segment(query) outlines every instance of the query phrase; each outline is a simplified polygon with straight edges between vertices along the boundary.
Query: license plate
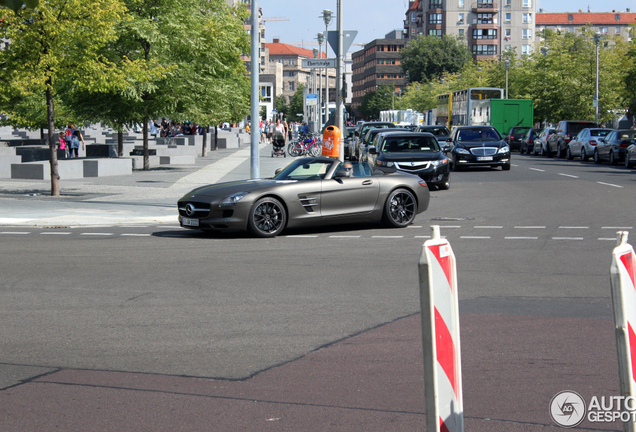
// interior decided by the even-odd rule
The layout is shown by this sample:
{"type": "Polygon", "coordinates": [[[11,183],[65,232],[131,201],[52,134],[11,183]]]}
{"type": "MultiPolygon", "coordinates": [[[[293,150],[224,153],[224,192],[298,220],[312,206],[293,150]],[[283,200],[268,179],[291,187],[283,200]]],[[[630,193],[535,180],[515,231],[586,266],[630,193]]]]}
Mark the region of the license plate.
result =
{"type": "Polygon", "coordinates": [[[182,225],[185,226],[199,226],[199,220],[197,219],[186,218],[182,218],[182,225]]]}
{"type": "Polygon", "coordinates": [[[477,157],[477,161],[492,161],[493,159],[493,157],[491,156],[484,156],[482,157],[477,157]]]}

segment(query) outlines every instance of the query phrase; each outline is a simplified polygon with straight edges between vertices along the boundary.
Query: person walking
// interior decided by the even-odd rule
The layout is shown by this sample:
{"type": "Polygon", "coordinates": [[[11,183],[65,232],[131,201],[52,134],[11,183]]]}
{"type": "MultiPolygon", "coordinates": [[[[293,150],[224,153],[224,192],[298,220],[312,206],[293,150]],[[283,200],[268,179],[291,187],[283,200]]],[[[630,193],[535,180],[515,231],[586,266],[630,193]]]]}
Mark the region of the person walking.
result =
{"type": "Polygon", "coordinates": [[[73,154],[75,154],[75,158],[79,157],[79,153],[80,141],[81,141],[83,151],[85,148],[85,144],[83,136],[79,130],[75,129],[74,123],[73,125],[72,123],[68,125],[68,129],[66,135],[70,137],[70,158],[73,158],[73,154]]]}

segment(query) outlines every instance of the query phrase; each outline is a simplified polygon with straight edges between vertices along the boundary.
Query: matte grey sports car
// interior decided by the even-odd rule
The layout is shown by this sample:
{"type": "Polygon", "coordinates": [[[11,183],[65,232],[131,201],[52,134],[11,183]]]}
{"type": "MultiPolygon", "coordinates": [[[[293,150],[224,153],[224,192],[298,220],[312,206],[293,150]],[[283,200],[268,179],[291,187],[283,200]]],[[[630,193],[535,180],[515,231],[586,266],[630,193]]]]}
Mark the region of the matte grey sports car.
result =
{"type": "Polygon", "coordinates": [[[337,159],[325,157],[309,157],[297,159],[270,179],[245,180],[210,185],[194,189],[178,201],[179,220],[182,227],[203,230],[248,230],[258,237],[273,237],[281,233],[285,228],[369,221],[382,221],[389,227],[405,227],[413,222],[415,216],[428,208],[430,196],[426,182],[418,177],[408,174],[375,172],[367,162],[341,162],[337,159]]]}

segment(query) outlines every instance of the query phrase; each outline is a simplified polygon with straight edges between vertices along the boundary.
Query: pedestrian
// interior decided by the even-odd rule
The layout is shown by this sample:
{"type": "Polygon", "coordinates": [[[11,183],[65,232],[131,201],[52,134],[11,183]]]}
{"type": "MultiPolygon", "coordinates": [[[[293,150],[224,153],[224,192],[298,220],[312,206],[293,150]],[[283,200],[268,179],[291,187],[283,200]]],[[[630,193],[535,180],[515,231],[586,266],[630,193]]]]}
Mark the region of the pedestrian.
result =
{"type": "Polygon", "coordinates": [[[85,144],[84,139],[80,131],[74,128],[76,127],[72,123],[68,125],[68,129],[66,135],[70,137],[70,157],[73,158],[73,154],[75,154],[75,158],[79,157],[79,153],[80,141],[81,141],[83,151],[85,148],[85,144]]]}
{"type": "Polygon", "coordinates": [[[67,159],[69,158],[69,152],[66,141],[65,137],[65,133],[66,132],[63,131],[59,132],[58,145],[59,149],[64,150],[65,152],[64,158],[67,159]]]}
{"type": "Polygon", "coordinates": [[[287,133],[286,135],[286,128],[284,124],[283,123],[282,124],[280,119],[277,119],[277,123],[274,130],[274,143],[281,147],[285,145],[287,133]]]}

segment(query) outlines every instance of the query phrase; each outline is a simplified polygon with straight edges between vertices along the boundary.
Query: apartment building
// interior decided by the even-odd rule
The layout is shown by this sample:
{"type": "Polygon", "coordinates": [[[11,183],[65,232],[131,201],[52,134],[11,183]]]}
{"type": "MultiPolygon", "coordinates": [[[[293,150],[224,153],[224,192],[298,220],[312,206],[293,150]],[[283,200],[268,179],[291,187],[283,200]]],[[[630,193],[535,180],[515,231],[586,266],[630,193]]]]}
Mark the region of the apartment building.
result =
{"type": "Polygon", "coordinates": [[[376,39],[365,45],[363,49],[352,54],[352,108],[357,109],[360,105],[365,94],[375,90],[382,84],[388,84],[394,87],[394,92],[402,92],[407,82],[401,64],[401,52],[406,44],[401,30],[397,30],[387,34],[384,39],[376,39]]]}
{"type": "Polygon", "coordinates": [[[503,0],[499,1],[487,0],[410,0],[404,23],[404,37],[407,42],[419,35],[428,35],[440,37],[444,35],[453,36],[465,41],[475,59],[495,59],[505,50],[516,50],[518,54],[527,54],[532,52],[535,40],[535,0],[503,0]]]}
{"type": "Polygon", "coordinates": [[[629,8],[622,12],[606,12],[602,13],[590,12],[544,13],[541,9],[537,15],[536,28],[539,32],[545,29],[550,29],[557,32],[567,32],[572,33],[579,32],[585,27],[590,27],[593,32],[611,36],[619,36],[623,38],[627,41],[631,41],[636,35],[632,34],[631,25],[636,24],[636,13],[631,12],[629,8]]]}

